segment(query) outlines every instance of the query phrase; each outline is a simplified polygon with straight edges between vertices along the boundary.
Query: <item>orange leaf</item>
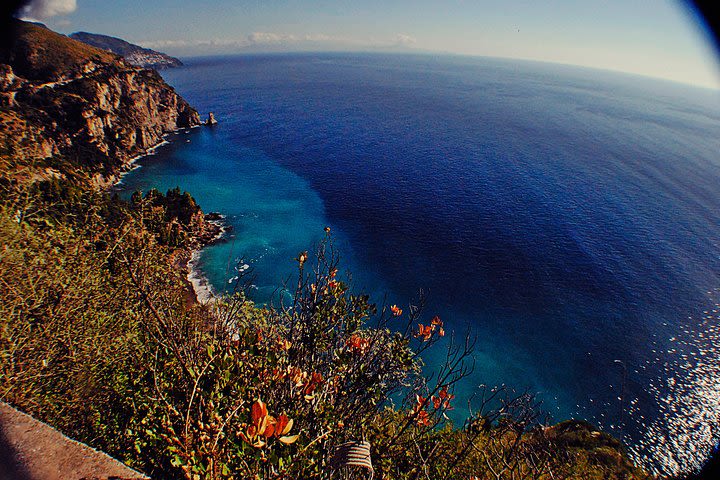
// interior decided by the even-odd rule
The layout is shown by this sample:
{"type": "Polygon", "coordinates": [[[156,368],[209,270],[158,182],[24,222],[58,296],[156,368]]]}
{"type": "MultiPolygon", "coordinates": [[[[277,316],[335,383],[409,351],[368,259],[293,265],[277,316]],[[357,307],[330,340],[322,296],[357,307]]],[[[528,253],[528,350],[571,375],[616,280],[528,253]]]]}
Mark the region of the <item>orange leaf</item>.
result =
{"type": "Polygon", "coordinates": [[[279,441],[285,444],[291,444],[297,441],[299,437],[299,435],[293,435],[291,436],[283,436],[279,438],[279,441]]]}
{"type": "Polygon", "coordinates": [[[418,332],[413,335],[417,338],[422,336],[423,341],[427,341],[431,339],[433,329],[430,325],[426,326],[422,324],[418,324],[418,332]]]}
{"type": "Polygon", "coordinates": [[[291,429],[293,425],[293,420],[288,418],[285,414],[281,414],[277,420],[277,424],[275,428],[275,435],[278,436],[286,435],[291,429]]]}
{"type": "Polygon", "coordinates": [[[265,417],[260,418],[257,424],[256,423],[257,430],[257,434],[259,435],[263,435],[268,425],[268,416],[263,416],[265,417]]]}
{"type": "Polygon", "coordinates": [[[267,408],[265,404],[261,400],[257,400],[251,407],[251,420],[253,424],[258,425],[258,423],[263,417],[267,416],[267,408]]]}

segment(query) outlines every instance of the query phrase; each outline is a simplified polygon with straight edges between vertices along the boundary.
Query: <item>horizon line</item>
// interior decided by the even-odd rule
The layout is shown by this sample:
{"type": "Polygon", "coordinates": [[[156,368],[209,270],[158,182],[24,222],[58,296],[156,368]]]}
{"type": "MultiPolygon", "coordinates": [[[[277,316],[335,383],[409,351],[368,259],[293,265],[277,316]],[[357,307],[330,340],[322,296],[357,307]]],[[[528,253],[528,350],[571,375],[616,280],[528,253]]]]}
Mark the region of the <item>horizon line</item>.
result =
{"type": "Polygon", "coordinates": [[[416,49],[405,47],[404,51],[399,48],[395,50],[381,47],[377,49],[338,50],[273,50],[269,49],[256,51],[247,50],[222,53],[204,53],[188,55],[172,55],[180,59],[244,56],[257,56],[315,54],[374,54],[397,55],[461,57],[469,58],[527,62],[598,71],[670,83],[676,85],[695,88],[720,94],[720,77],[716,85],[712,85],[705,83],[692,83],[676,79],[648,74],[604,67],[586,65],[523,57],[510,57],[441,51],[416,49]]]}

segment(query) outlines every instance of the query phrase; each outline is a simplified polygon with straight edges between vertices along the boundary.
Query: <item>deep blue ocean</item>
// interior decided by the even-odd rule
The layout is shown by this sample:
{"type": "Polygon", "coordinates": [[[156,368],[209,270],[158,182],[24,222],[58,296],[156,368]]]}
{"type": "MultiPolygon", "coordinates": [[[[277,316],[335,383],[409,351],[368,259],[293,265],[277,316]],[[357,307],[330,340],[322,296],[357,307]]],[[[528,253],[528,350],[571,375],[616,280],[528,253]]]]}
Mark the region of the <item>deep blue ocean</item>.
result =
{"type": "MultiPolygon", "coordinates": [[[[720,438],[720,111],[720,92],[646,78],[568,66],[484,58],[365,54],[275,55],[189,59],[184,68],[162,71],[164,78],[200,112],[214,111],[220,125],[179,132],[122,181],[124,192],[179,186],[193,193],[205,211],[222,212],[233,229],[226,242],[204,249],[198,264],[217,292],[229,286],[238,263],[251,265],[255,275],[254,300],[264,303],[297,268],[293,258],[319,241],[330,225],[355,289],[370,292],[376,301],[407,305],[423,288],[429,295],[427,315],[439,314],[451,330],[478,335],[475,371],[457,392],[460,407],[480,383],[538,391],[553,419],[584,418],[625,439],[635,456],[656,471],[672,472],[696,466],[720,438]]],[[[430,371],[441,359],[442,347],[425,357],[430,371]]]]}

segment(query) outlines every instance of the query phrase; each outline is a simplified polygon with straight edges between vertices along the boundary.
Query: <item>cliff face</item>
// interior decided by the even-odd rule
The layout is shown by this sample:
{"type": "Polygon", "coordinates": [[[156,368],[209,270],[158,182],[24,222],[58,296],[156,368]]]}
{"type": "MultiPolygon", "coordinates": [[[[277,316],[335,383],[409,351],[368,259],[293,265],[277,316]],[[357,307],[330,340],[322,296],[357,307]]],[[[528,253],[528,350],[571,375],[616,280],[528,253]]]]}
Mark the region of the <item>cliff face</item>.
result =
{"type": "Polygon", "coordinates": [[[123,57],[130,64],[141,67],[158,69],[178,67],[183,65],[180,60],[160,52],[138,46],[121,39],[105,35],[96,34],[85,32],[77,32],[70,35],[70,37],[95,47],[110,51],[123,57]]]}
{"type": "Polygon", "coordinates": [[[110,180],[134,158],[161,142],[164,134],[177,129],[201,124],[199,114],[152,70],[145,70],[129,65],[121,58],[109,52],[100,50],[33,24],[20,23],[11,50],[0,53],[0,155],[23,164],[24,176],[29,170],[34,175],[56,169],[67,171],[69,165],[80,173],[89,175],[95,183],[102,185],[110,180]]]}

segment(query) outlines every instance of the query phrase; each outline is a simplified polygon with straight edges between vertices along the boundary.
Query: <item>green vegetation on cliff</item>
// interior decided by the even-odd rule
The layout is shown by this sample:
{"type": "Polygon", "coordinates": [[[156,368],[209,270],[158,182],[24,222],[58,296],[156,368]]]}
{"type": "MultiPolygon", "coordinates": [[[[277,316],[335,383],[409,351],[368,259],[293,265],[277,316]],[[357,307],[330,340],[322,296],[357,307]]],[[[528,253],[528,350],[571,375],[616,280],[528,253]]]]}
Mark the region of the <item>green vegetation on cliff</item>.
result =
{"type": "MultiPolygon", "coordinates": [[[[117,172],[113,150],[99,154],[97,138],[115,137],[118,155],[136,151],[113,126],[118,121],[147,129],[148,118],[125,119],[119,108],[108,109],[102,137],[78,136],[72,120],[54,126],[44,123],[61,117],[56,102],[99,106],[97,92],[128,73],[106,65],[101,76],[75,79],[69,83],[93,81],[93,90],[60,87],[47,105],[34,92],[19,103],[14,78],[5,92],[16,96],[0,110],[6,122],[0,140],[0,398],[53,425],[70,436],[105,451],[156,478],[329,478],[351,468],[339,447],[350,442],[367,440],[376,478],[408,479],[423,478],[557,478],[609,479],[649,478],[629,461],[618,441],[585,423],[572,421],[546,426],[533,394],[489,388],[464,425],[453,425],[445,414],[456,405],[452,387],[468,373],[473,342],[444,331],[442,319],[423,315],[421,298],[415,305],[378,307],[366,296],[352,290],[342,275],[329,230],[316,252],[297,254],[297,276],[276,305],[258,306],[249,301],[241,279],[234,294],[206,306],[190,300],[184,266],[189,252],[209,228],[192,196],[175,189],[163,194],[154,190],[125,202],[97,188],[96,171],[117,172]],[[445,365],[430,380],[422,374],[422,354],[445,336],[453,337],[445,365]],[[38,152],[37,140],[52,139],[47,157],[38,152]],[[72,133],[72,150],[57,141],[72,133]]],[[[171,90],[154,77],[132,69],[143,99],[171,90]]],[[[46,34],[33,51],[80,48],[46,34]]]]}
{"type": "Polygon", "coordinates": [[[184,195],[150,193],[129,203],[65,185],[66,180],[41,182],[33,193],[26,193],[0,209],[0,280],[3,284],[0,311],[0,390],[4,400],[58,427],[63,432],[102,450],[157,478],[318,478],[329,468],[335,447],[347,441],[368,439],[378,478],[543,478],[645,478],[626,460],[617,441],[585,424],[574,422],[548,427],[542,424],[532,395],[488,390],[497,397],[459,429],[442,415],[453,406],[452,385],[464,372],[467,346],[461,340],[449,356],[447,368],[431,383],[420,374],[420,356],[442,333],[441,319],[422,320],[414,307],[376,309],[365,296],[353,294],[338,275],[329,235],[317,256],[298,256],[299,282],[287,306],[255,307],[242,292],[208,307],[188,302],[184,273],[173,264],[186,245],[197,206],[184,195]],[[184,235],[168,236],[166,226],[174,223],[184,235]]]}

